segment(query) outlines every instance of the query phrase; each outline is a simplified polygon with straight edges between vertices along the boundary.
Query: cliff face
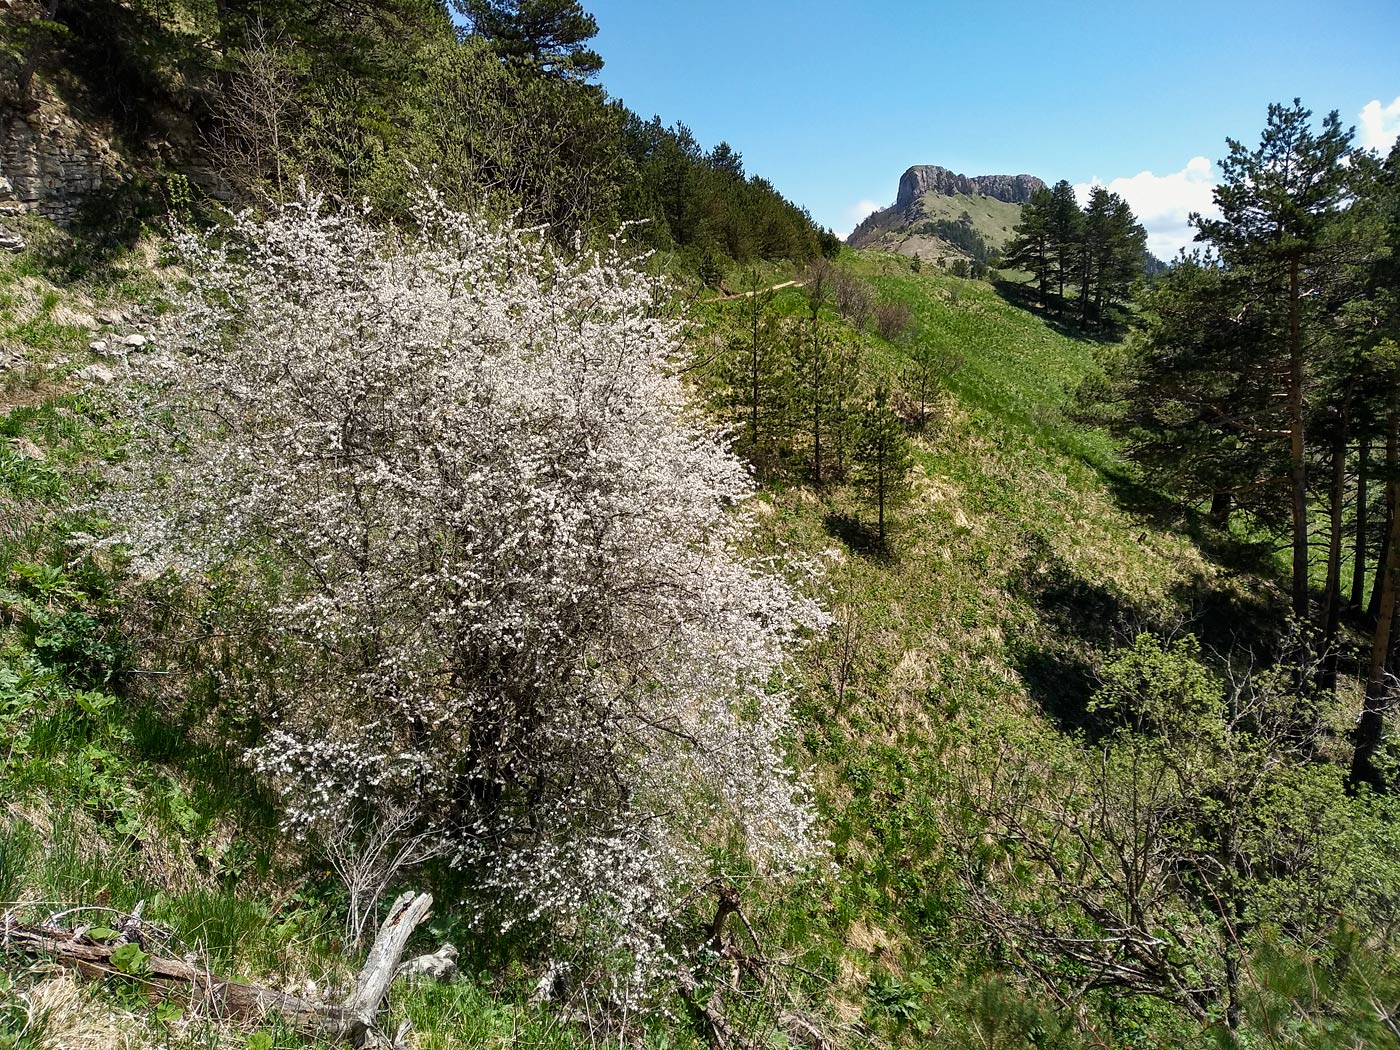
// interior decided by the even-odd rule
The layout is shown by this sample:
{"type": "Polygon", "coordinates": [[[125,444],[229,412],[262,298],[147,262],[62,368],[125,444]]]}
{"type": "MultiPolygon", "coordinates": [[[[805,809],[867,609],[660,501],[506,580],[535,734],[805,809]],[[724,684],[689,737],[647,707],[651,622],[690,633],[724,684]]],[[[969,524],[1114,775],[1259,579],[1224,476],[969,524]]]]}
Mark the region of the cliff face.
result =
{"type": "Polygon", "coordinates": [[[946,195],[964,194],[985,195],[1008,203],[1019,204],[1026,202],[1037,189],[1045,188],[1045,183],[1039,178],[1029,175],[987,175],[970,177],[956,173],[937,165],[916,165],[907,169],[901,178],[895,207],[900,210],[908,209],[920,196],[930,192],[946,195]]]}

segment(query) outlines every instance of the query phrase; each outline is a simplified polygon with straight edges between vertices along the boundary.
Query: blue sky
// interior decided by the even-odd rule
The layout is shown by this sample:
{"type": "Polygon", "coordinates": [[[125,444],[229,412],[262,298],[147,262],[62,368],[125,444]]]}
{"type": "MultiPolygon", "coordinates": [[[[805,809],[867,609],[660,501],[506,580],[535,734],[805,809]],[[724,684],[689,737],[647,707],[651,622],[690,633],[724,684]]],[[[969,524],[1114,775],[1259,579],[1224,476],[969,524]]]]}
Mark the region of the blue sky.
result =
{"type": "Polygon", "coordinates": [[[1299,97],[1318,114],[1336,108],[1346,123],[1358,123],[1368,102],[1372,138],[1392,140],[1400,127],[1400,0],[1320,3],[1175,0],[1169,3],[996,2],[741,2],[673,3],[656,0],[582,0],[601,26],[595,45],[606,61],[599,82],[639,113],[687,123],[706,147],[723,138],[743,154],[748,172],[765,176],[824,225],[848,231],[864,208],[892,203],[900,173],[913,163],[938,163],[967,174],[1024,172],[1085,185],[1096,178],[1125,195],[1149,228],[1154,249],[1169,256],[1186,238],[1185,211],[1208,205],[1212,163],[1224,154],[1226,135],[1256,142],[1268,103],[1299,97]]]}

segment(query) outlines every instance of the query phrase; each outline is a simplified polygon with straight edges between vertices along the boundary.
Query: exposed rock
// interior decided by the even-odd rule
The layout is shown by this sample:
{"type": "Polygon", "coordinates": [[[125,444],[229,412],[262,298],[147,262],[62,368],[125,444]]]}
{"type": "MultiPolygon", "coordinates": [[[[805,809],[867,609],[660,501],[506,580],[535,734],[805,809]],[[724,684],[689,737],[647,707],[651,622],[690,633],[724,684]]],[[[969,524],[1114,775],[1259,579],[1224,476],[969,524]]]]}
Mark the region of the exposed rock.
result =
{"type": "Polygon", "coordinates": [[[127,320],[127,315],[124,311],[117,309],[106,309],[97,311],[96,317],[97,321],[101,324],[110,326],[122,323],[127,320]]]}
{"type": "Polygon", "coordinates": [[[77,378],[81,381],[106,385],[112,383],[116,377],[115,373],[105,365],[95,363],[80,369],[76,374],[77,378]]]}
{"type": "Polygon", "coordinates": [[[964,194],[989,196],[1008,203],[1019,204],[1028,201],[1035,191],[1046,186],[1040,178],[1029,175],[987,175],[970,177],[956,173],[937,165],[916,165],[907,169],[901,177],[895,207],[902,210],[907,209],[920,197],[930,192],[946,195],[964,194]]]}
{"type": "Polygon", "coordinates": [[[148,341],[146,336],[136,333],[128,335],[121,340],[124,346],[136,348],[145,346],[148,341]]]}
{"type": "Polygon", "coordinates": [[[119,184],[123,178],[125,166],[110,138],[99,127],[76,120],[58,103],[43,103],[34,113],[0,107],[0,171],[4,171],[4,182],[0,186],[0,204],[5,212],[28,211],[64,224],[75,219],[91,193],[119,184]]]}
{"type": "Polygon", "coordinates": [[[10,251],[16,253],[23,251],[26,245],[22,236],[15,232],[7,230],[0,230],[0,250],[10,251]]]}
{"type": "Polygon", "coordinates": [[[38,461],[42,461],[46,459],[44,451],[30,439],[21,437],[11,439],[10,444],[20,458],[38,461]]]}

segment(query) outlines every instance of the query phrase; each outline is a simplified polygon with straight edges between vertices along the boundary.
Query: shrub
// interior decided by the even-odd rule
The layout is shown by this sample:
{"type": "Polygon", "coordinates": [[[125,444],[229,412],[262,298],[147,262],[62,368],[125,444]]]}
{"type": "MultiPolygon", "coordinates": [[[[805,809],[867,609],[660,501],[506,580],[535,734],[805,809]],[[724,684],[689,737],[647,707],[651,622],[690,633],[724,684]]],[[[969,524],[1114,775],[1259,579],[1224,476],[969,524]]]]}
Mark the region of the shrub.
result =
{"type": "Polygon", "coordinates": [[[832,293],[837,310],[858,330],[862,329],[869,317],[874,304],[869,288],[862,280],[845,271],[837,271],[833,282],[832,293]]]}
{"type": "Polygon", "coordinates": [[[286,799],[286,826],[299,834],[411,808],[413,834],[431,833],[471,875],[481,922],[568,936],[622,961],[626,986],[669,969],[665,936],[689,891],[712,875],[709,858],[721,847],[739,847],[761,871],[801,863],[811,848],[812,814],[780,751],[788,723],[787,661],[794,642],[825,618],[797,581],[809,565],[779,566],[740,553],[750,477],[691,408],[671,365],[679,349],[680,322],[649,313],[654,288],[615,251],[581,256],[557,251],[531,231],[493,227],[424,196],[412,231],[375,228],[363,214],[304,200],[261,222],[244,216],[222,242],[187,233],[177,240],[193,284],[166,330],[163,369],[124,406],[141,439],[108,506],[140,565],[199,584],[211,570],[239,576],[265,604],[275,638],[261,714],[267,733],[253,759],[286,799]]]}
{"type": "Polygon", "coordinates": [[[909,308],[901,303],[881,303],[874,308],[874,322],[877,333],[888,341],[895,341],[908,329],[911,317],[909,308]]]}

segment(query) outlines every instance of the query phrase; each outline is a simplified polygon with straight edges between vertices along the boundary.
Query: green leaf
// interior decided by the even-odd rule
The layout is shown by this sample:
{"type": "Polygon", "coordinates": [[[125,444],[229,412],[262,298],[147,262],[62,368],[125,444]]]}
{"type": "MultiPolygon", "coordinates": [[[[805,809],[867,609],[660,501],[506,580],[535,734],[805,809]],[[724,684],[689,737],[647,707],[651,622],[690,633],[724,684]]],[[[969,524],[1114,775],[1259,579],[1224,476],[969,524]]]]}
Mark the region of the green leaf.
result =
{"type": "Polygon", "coordinates": [[[88,929],[87,936],[92,940],[101,942],[115,940],[120,936],[119,932],[110,928],[98,926],[88,929]]]}
{"type": "Polygon", "coordinates": [[[172,1024],[179,1021],[183,1016],[183,1009],[174,1003],[166,1001],[162,1001],[156,1006],[155,1015],[157,1022],[164,1024],[172,1024]]]}
{"type": "Polygon", "coordinates": [[[73,697],[80,709],[90,716],[97,716],[116,702],[116,698],[110,695],[99,692],[75,691],[73,697]]]}
{"type": "Polygon", "coordinates": [[[138,945],[133,943],[122,945],[115,949],[110,957],[111,964],[122,972],[131,976],[144,976],[150,972],[149,957],[138,945]]]}
{"type": "Polygon", "coordinates": [[[269,1034],[260,1032],[249,1036],[246,1045],[247,1050],[273,1050],[273,1037],[269,1034]]]}

